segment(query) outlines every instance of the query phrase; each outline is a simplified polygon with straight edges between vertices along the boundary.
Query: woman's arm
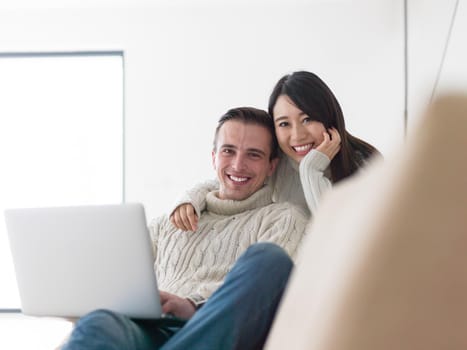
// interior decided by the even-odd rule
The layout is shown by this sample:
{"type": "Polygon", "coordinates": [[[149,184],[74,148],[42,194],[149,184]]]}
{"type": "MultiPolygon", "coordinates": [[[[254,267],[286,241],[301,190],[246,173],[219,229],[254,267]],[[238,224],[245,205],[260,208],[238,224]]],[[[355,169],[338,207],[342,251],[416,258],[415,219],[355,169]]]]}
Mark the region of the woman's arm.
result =
{"type": "Polygon", "coordinates": [[[219,185],[217,180],[209,180],[197,184],[191,189],[185,192],[183,196],[176,201],[170,216],[170,220],[174,226],[185,231],[189,230],[196,231],[197,221],[201,213],[206,208],[206,195],[212,191],[218,189],[219,185]]]}
{"type": "Polygon", "coordinates": [[[312,215],[316,212],[320,200],[323,194],[332,187],[331,179],[325,175],[332,176],[329,169],[329,174],[325,174],[326,170],[329,166],[331,161],[340,150],[341,139],[337,129],[331,128],[323,133],[323,141],[317,148],[311,151],[300,161],[299,172],[305,198],[309,209],[312,215]]]}
{"type": "Polygon", "coordinates": [[[304,157],[300,163],[299,170],[300,178],[306,202],[312,215],[316,212],[320,199],[325,192],[332,187],[332,183],[325,175],[325,171],[331,163],[330,159],[323,153],[317,150],[312,150],[304,157]]]}

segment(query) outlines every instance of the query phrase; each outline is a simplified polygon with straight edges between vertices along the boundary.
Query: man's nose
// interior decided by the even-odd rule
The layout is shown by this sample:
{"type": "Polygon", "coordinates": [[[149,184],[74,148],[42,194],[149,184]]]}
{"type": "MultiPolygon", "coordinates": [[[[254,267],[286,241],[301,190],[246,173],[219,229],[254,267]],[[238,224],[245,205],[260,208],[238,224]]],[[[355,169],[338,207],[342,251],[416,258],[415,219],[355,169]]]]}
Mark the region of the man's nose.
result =
{"type": "Polygon", "coordinates": [[[238,155],[235,156],[232,161],[232,165],[233,169],[238,171],[246,169],[247,166],[246,161],[246,157],[243,155],[238,154],[238,155]]]}

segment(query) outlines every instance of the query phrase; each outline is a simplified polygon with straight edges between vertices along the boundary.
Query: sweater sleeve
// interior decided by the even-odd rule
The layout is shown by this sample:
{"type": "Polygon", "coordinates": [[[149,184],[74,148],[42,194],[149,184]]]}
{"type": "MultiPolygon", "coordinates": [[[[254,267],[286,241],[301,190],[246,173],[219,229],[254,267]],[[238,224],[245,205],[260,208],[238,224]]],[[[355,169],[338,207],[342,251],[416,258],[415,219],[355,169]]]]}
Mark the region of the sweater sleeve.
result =
{"type": "Polygon", "coordinates": [[[203,182],[198,183],[192,188],[188,190],[180,197],[176,200],[170,211],[170,215],[181,205],[187,203],[192,204],[199,219],[201,213],[206,207],[206,195],[210,192],[219,188],[219,184],[217,180],[208,180],[203,182]]]}
{"type": "Polygon", "coordinates": [[[151,240],[152,244],[153,252],[155,259],[156,262],[158,257],[157,252],[157,245],[162,225],[163,227],[164,216],[163,216],[156,218],[152,219],[148,227],[151,240]]]}
{"type": "Polygon", "coordinates": [[[304,195],[309,209],[312,215],[314,215],[317,209],[320,199],[325,192],[332,187],[331,181],[325,176],[324,172],[330,164],[330,159],[324,154],[316,150],[311,150],[301,161],[299,167],[299,173],[304,195]]]}
{"type": "Polygon", "coordinates": [[[307,215],[299,208],[288,203],[282,203],[279,208],[272,211],[261,219],[260,230],[260,234],[258,238],[258,242],[269,242],[277,244],[285,250],[295,262],[300,243],[305,234],[307,221],[307,215]]]}

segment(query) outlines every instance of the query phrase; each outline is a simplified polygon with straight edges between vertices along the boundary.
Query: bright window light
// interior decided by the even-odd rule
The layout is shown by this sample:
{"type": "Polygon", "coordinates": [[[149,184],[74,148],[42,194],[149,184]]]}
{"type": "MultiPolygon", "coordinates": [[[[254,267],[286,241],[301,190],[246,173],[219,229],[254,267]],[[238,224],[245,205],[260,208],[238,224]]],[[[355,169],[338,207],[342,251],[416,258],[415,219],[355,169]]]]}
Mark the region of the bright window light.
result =
{"type": "Polygon", "coordinates": [[[83,54],[8,54],[0,55],[0,162],[1,166],[0,177],[0,278],[0,308],[20,308],[19,300],[3,215],[3,210],[7,208],[119,203],[123,201],[123,59],[122,53],[87,53],[83,54]]]}

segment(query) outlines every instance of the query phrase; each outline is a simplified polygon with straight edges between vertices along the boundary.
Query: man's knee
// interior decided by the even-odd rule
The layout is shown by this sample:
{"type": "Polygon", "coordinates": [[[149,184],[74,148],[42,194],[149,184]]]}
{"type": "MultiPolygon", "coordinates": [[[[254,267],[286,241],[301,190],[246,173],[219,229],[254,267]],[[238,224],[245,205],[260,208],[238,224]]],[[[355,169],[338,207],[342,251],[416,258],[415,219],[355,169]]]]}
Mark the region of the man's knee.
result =
{"type": "Polygon", "coordinates": [[[118,333],[125,327],[125,323],[124,316],[106,309],[99,309],[89,313],[81,318],[76,325],[76,329],[82,332],[89,333],[99,333],[103,331],[107,333],[111,332],[118,333]]]}
{"type": "Polygon", "coordinates": [[[109,310],[100,309],[89,313],[79,319],[68,341],[62,348],[66,350],[83,349],[93,349],[112,350],[125,348],[126,344],[126,340],[128,332],[125,317],[109,310]]]}
{"type": "Polygon", "coordinates": [[[83,322],[100,324],[107,323],[105,324],[118,322],[120,315],[112,311],[105,309],[98,309],[87,314],[80,319],[78,323],[83,322]]]}
{"type": "Polygon", "coordinates": [[[250,257],[260,262],[262,266],[268,266],[277,268],[281,268],[284,272],[288,274],[293,267],[293,263],[291,259],[285,250],[279,246],[275,244],[267,242],[260,242],[262,243],[257,243],[249,247],[245,254],[246,257],[250,257]]]}

